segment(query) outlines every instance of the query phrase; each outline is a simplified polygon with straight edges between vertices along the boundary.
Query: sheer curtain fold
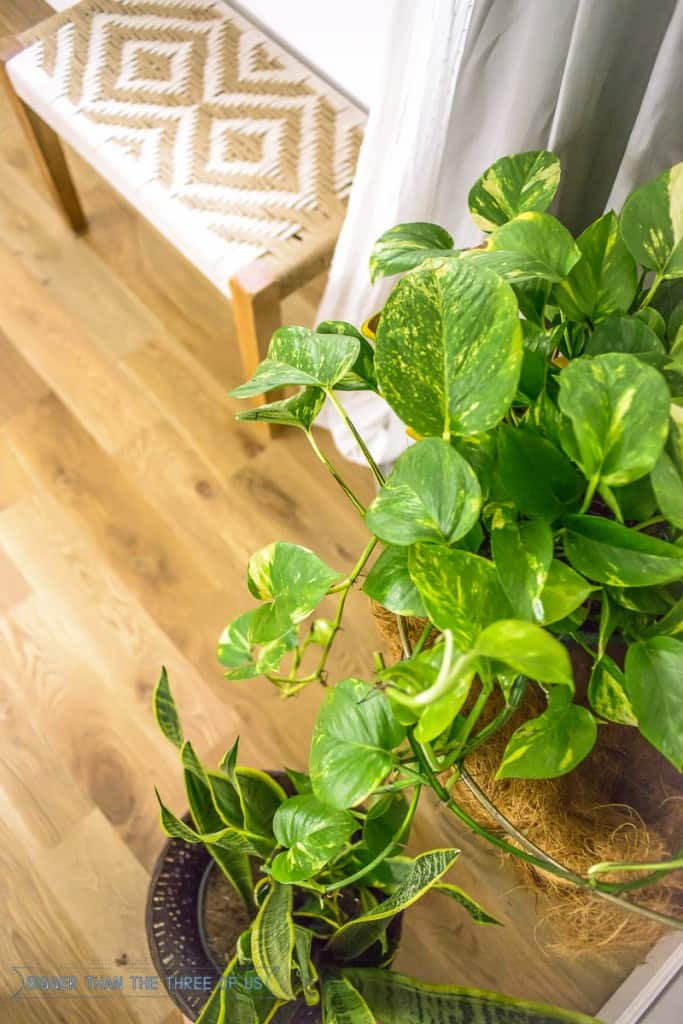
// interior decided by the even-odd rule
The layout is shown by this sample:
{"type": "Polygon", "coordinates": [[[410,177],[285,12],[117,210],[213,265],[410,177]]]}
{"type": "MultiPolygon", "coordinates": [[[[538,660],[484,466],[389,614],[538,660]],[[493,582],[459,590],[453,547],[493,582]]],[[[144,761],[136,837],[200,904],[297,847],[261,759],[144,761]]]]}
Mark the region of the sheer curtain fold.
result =
{"type": "MultiPolygon", "coordinates": [[[[499,156],[532,148],[551,148],[562,160],[563,176],[554,211],[577,233],[609,205],[618,209],[631,188],[683,158],[681,107],[683,88],[683,0],[659,0],[647,5],[635,0],[392,0],[392,19],[383,58],[383,87],[371,112],[350,202],[320,310],[320,319],[344,319],[358,324],[381,306],[393,283],[368,284],[368,255],[377,236],[398,222],[432,220],[448,228],[460,248],[477,243],[481,237],[467,211],[467,194],[476,177],[499,156]]],[[[377,459],[390,463],[408,443],[401,426],[381,398],[361,393],[344,395],[344,401],[377,459]]],[[[345,457],[359,456],[342,427],[327,410],[324,418],[345,457]]]]}

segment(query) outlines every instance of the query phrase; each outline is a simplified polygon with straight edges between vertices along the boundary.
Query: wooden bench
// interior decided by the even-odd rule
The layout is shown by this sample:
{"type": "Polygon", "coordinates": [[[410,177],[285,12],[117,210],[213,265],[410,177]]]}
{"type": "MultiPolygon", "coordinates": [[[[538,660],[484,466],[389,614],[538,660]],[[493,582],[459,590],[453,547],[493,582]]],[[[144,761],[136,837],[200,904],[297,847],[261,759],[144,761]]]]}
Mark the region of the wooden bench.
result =
{"type": "Polygon", "coordinates": [[[280,300],[325,269],[331,259],[352,180],[365,121],[362,111],[222,0],[85,0],[15,39],[4,42],[0,68],[31,147],[53,194],[75,232],[85,232],[87,223],[61,147],[60,138],[90,163],[118,192],[222,292],[231,296],[245,378],[251,376],[265,353],[271,334],[280,324],[280,300]]]}

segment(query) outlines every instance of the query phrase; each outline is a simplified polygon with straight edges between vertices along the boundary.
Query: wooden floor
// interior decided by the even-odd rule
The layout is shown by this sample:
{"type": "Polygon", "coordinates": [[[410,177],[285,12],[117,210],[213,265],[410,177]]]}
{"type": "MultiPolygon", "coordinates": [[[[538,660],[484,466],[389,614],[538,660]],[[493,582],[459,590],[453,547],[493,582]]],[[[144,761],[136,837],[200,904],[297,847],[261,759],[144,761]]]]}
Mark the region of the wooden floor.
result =
{"type": "MultiPolygon", "coordinates": [[[[252,428],[234,423],[235,404],[225,393],[241,379],[228,304],[82,164],[73,164],[92,229],[86,238],[74,239],[46,198],[5,104],[0,111],[0,897],[0,1017],[4,1023],[176,1022],[177,1018],[166,998],[12,999],[20,978],[12,967],[29,965],[44,973],[93,964],[127,974],[149,974],[142,914],[148,875],[162,843],[153,791],[155,783],[177,811],[184,805],[175,754],[153,725],[149,699],[162,662],[167,665],[190,737],[203,756],[217,758],[239,733],[243,760],[262,766],[305,766],[309,731],[321,693],[312,692],[284,705],[262,681],[227,685],[215,661],[215,642],[223,625],[249,603],[244,579],[247,554],[276,538],[306,543],[341,570],[350,566],[365,543],[363,530],[295,433],[264,448],[252,428]]],[[[504,928],[475,928],[456,907],[435,896],[409,916],[399,967],[433,981],[479,986],[595,1011],[632,965],[587,955],[575,963],[564,962],[539,944],[536,925],[549,912],[492,853],[457,832],[451,820],[427,807],[417,823],[419,842],[464,847],[458,879],[507,924],[504,928]]],[[[362,670],[376,641],[365,602],[354,596],[343,641],[331,668],[337,677],[362,670]]],[[[39,0],[3,0],[0,33],[25,26],[44,9],[39,0]]],[[[288,322],[311,323],[321,288],[313,286],[285,307],[288,322]]],[[[363,470],[348,470],[356,489],[368,497],[372,485],[363,470]]]]}

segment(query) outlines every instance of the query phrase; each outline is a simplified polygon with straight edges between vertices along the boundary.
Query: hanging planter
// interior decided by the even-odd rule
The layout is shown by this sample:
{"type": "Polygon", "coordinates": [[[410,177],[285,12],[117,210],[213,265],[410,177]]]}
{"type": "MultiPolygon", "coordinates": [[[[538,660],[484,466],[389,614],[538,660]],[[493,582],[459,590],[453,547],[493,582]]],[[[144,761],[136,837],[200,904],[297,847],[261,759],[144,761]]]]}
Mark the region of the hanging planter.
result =
{"type": "MultiPolygon", "coordinates": [[[[546,856],[582,877],[595,863],[667,861],[680,846],[682,789],[681,774],[633,728],[627,730],[614,724],[603,723],[591,752],[572,773],[552,779],[497,779],[497,772],[514,731],[544,711],[543,697],[526,686],[519,706],[502,728],[467,754],[464,775],[451,791],[462,807],[483,827],[503,838],[512,833],[500,823],[501,818],[546,856]]],[[[574,955],[589,950],[645,952],[665,930],[660,922],[631,912],[529,863],[510,857],[524,875],[528,885],[549,896],[550,907],[538,932],[540,940],[563,954],[574,955]]],[[[644,891],[638,899],[642,906],[667,915],[683,914],[683,876],[674,872],[653,889],[644,891]]],[[[578,703],[589,708],[588,693],[592,664],[589,654],[571,639],[568,643],[578,703]]],[[[381,635],[393,657],[403,656],[396,616],[375,604],[372,609],[381,635]]],[[[501,696],[490,701],[478,722],[483,732],[506,710],[501,696]]],[[[416,643],[427,621],[414,618],[405,621],[409,643],[416,643]]],[[[623,668],[624,645],[612,642],[607,655],[623,668]]],[[[455,772],[452,768],[443,778],[447,783],[455,772]]]]}

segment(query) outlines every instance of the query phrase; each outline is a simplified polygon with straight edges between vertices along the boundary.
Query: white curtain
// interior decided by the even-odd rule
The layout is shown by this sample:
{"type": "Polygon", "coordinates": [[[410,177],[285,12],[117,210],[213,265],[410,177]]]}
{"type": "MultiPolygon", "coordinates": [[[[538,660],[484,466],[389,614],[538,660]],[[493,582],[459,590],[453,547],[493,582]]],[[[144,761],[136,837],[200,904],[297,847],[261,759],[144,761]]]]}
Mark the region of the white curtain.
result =
{"type": "MultiPolygon", "coordinates": [[[[343,319],[358,324],[381,307],[393,282],[368,283],[368,258],[374,240],[395,223],[419,220],[439,222],[451,232],[458,248],[478,243],[482,237],[469,218],[466,195],[478,175],[499,156],[534,148],[549,148],[562,159],[562,183],[553,211],[576,233],[608,207],[619,209],[626,195],[638,184],[683,158],[682,107],[683,89],[683,0],[389,0],[393,14],[383,55],[382,88],[371,111],[348,210],[318,318],[343,319]]],[[[408,443],[401,426],[381,398],[367,393],[344,394],[344,401],[378,461],[389,464],[408,443]]],[[[360,455],[332,411],[324,410],[324,419],[344,456],[355,459],[360,455]]]]}

